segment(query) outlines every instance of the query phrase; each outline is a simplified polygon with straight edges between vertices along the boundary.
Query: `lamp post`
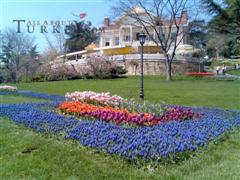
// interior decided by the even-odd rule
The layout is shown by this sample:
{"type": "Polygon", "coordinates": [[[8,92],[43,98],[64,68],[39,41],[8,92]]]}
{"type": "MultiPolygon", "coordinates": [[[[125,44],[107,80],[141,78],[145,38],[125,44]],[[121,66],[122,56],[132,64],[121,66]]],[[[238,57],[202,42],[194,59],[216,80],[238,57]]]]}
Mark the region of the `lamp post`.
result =
{"type": "Polygon", "coordinates": [[[139,34],[139,39],[141,46],[141,76],[140,91],[140,97],[144,102],[144,86],[143,71],[143,46],[145,42],[146,36],[143,32],[139,34]]]}

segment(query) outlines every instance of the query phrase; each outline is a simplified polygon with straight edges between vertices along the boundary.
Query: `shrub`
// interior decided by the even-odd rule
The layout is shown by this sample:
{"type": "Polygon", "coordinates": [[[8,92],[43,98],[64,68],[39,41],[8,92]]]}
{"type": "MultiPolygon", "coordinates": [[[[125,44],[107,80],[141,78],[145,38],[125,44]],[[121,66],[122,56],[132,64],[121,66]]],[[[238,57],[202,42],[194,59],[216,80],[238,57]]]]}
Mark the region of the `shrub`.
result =
{"type": "Polygon", "coordinates": [[[77,72],[73,66],[71,66],[63,64],[53,66],[47,65],[42,66],[37,73],[32,79],[32,81],[55,81],[66,80],[77,79],[81,78],[80,74],[77,72]]]}
{"type": "Polygon", "coordinates": [[[122,75],[127,73],[126,69],[124,67],[117,65],[118,64],[114,62],[109,60],[107,57],[103,56],[96,55],[92,55],[86,59],[88,68],[89,68],[89,72],[87,74],[88,78],[105,79],[112,78],[116,78],[121,76],[122,75]]]}
{"type": "Polygon", "coordinates": [[[32,81],[58,81],[62,80],[81,79],[81,78],[88,79],[102,79],[117,78],[124,74],[128,73],[127,72],[125,68],[121,66],[117,65],[117,63],[110,61],[107,57],[95,55],[87,58],[86,61],[87,61],[86,66],[82,66],[80,70],[81,74],[75,69],[74,65],[58,64],[56,64],[52,65],[48,63],[41,66],[38,70],[36,74],[32,79],[32,81]]]}
{"type": "Polygon", "coordinates": [[[127,73],[127,71],[124,67],[120,66],[115,66],[111,68],[110,73],[112,78],[114,78],[118,77],[127,73]]]}

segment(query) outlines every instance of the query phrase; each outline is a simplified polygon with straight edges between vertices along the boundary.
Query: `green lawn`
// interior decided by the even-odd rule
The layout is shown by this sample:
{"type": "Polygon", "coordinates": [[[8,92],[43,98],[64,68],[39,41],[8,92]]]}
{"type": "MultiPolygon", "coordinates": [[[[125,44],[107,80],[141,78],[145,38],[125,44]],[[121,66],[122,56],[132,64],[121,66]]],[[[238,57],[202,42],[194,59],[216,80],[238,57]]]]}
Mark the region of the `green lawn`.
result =
{"type": "MultiPolygon", "coordinates": [[[[218,145],[211,144],[207,150],[204,150],[189,159],[182,161],[177,164],[160,164],[157,169],[151,170],[146,170],[146,167],[138,167],[123,160],[118,157],[107,155],[103,153],[97,153],[93,150],[64,140],[60,137],[36,133],[31,130],[16,124],[7,119],[0,117],[0,179],[190,179],[239,179],[240,175],[240,132],[239,130],[229,135],[229,137],[218,145]],[[21,153],[31,148],[36,149],[29,153],[21,153]]],[[[167,103],[171,103],[188,105],[207,106],[221,107],[231,109],[240,109],[240,81],[221,81],[201,79],[197,80],[185,78],[170,82],[166,82],[162,77],[154,76],[145,78],[146,98],[152,102],[159,102],[163,100],[167,103]]],[[[23,89],[56,94],[63,94],[69,91],[82,90],[109,91],[127,97],[138,97],[139,91],[139,79],[136,77],[112,80],[84,80],[36,83],[22,83],[17,85],[19,89],[23,89]]],[[[37,102],[41,100],[19,96],[0,96],[0,104],[3,103],[37,102]]]]}
{"type": "MultiPolygon", "coordinates": [[[[240,80],[231,81],[200,79],[196,80],[191,78],[179,78],[176,80],[171,82],[167,82],[164,78],[157,76],[146,76],[145,79],[145,95],[146,99],[154,103],[163,101],[167,103],[174,104],[201,106],[220,107],[234,109],[240,109],[240,80]]],[[[127,98],[132,97],[138,98],[139,94],[139,86],[140,82],[138,77],[132,77],[128,78],[119,79],[111,80],[84,80],[64,81],[52,82],[30,83],[22,83],[17,86],[21,89],[31,90],[33,91],[64,95],[67,92],[88,90],[99,91],[97,92],[107,91],[118,94],[127,98]]]]}
{"type": "Polygon", "coordinates": [[[240,76],[240,69],[236,70],[238,69],[227,71],[228,74],[240,76]]]}
{"type": "Polygon", "coordinates": [[[143,169],[130,164],[125,161],[113,156],[96,153],[92,150],[59,139],[45,134],[38,134],[28,129],[16,124],[4,118],[0,118],[0,135],[1,139],[0,144],[0,165],[1,163],[0,179],[86,179],[153,179],[224,179],[238,179],[240,176],[240,131],[230,135],[229,139],[221,143],[221,145],[212,145],[206,150],[189,159],[176,164],[159,165],[158,168],[152,171],[143,169]],[[21,153],[32,148],[36,149],[29,153],[21,153]]]}
{"type": "Polygon", "coordinates": [[[37,102],[42,102],[44,101],[39,99],[33,98],[25,97],[17,95],[10,95],[6,96],[4,95],[0,95],[0,104],[7,104],[18,103],[22,103],[37,102]]]}

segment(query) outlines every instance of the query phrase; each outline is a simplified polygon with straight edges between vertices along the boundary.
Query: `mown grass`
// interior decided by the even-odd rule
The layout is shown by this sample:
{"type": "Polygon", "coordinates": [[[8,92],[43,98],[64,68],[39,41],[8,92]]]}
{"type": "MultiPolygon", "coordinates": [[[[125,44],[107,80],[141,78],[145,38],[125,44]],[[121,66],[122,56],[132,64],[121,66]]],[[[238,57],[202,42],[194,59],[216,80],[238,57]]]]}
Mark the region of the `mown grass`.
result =
{"type": "Polygon", "coordinates": [[[240,176],[240,131],[230,135],[227,141],[225,141],[218,145],[211,144],[208,149],[201,152],[189,159],[175,164],[166,164],[158,165],[158,169],[146,170],[146,168],[140,168],[123,160],[118,157],[107,155],[103,153],[96,153],[94,150],[77,145],[46,134],[38,134],[20,125],[15,124],[9,120],[4,118],[0,118],[0,135],[1,139],[0,144],[0,161],[1,165],[0,178],[3,179],[102,179],[188,179],[238,179],[240,176]]]}
{"type": "MultiPolygon", "coordinates": [[[[177,77],[173,82],[167,82],[164,77],[156,76],[145,76],[145,96],[146,100],[156,103],[163,101],[170,104],[175,104],[197,106],[202,106],[219,107],[231,109],[240,109],[240,80],[231,81],[227,81],[210,79],[203,79],[187,78],[177,77]]],[[[108,91],[122,96],[126,98],[132,98],[130,97],[139,98],[139,89],[140,84],[139,77],[130,77],[128,78],[117,79],[111,80],[81,80],[65,81],[51,82],[29,83],[25,83],[17,84],[18,88],[23,89],[41,92],[64,95],[66,92],[79,91],[84,91],[91,90],[99,92],[104,92],[108,91]]]]}
{"type": "Polygon", "coordinates": [[[21,95],[7,95],[9,96],[4,95],[0,95],[0,104],[6,104],[21,103],[37,102],[43,102],[43,100],[34,98],[19,96],[21,95]]]}
{"type": "MultiPolygon", "coordinates": [[[[238,179],[240,176],[240,132],[239,130],[229,135],[229,137],[218,145],[211,144],[208,149],[200,152],[188,159],[174,164],[159,164],[157,169],[146,170],[146,166],[141,168],[118,157],[95,152],[95,150],[83,147],[78,144],[68,142],[58,137],[45,134],[39,134],[20,125],[17,125],[7,119],[0,117],[0,179],[225,179],[238,179]]],[[[158,76],[150,76],[145,78],[146,99],[154,103],[163,100],[167,103],[190,105],[220,107],[231,109],[240,109],[240,86],[239,81],[220,81],[201,79],[181,78],[172,82],[167,82],[162,78],[158,76]]],[[[107,91],[121,95],[125,97],[138,97],[139,89],[139,78],[135,77],[112,80],[84,80],[53,82],[33,83],[23,83],[16,85],[21,89],[57,94],[63,94],[69,91],[82,90],[107,91]]],[[[0,103],[14,103],[43,101],[19,96],[0,96],[0,103]]]]}
{"type": "Polygon", "coordinates": [[[233,70],[227,71],[228,74],[240,76],[240,69],[237,69],[233,70]]]}

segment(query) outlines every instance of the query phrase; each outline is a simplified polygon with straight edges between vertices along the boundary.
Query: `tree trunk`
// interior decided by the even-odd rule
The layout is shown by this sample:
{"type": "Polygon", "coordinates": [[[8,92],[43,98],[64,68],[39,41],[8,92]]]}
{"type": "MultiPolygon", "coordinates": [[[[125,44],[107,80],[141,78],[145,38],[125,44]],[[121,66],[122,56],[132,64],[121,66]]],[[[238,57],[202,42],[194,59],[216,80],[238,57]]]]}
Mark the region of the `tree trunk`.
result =
{"type": "Polygon", "coordinates": [[[216,59],[219,60],[219,52],[217,47],[215,48],[216,52],[216,59]]]}
{"type": "Polygon", "coordinates": [[[169,60],[166,59],[166,79],[167,81],[171,81],[172,79],[172,65],[169,61],[169,60]]]}

